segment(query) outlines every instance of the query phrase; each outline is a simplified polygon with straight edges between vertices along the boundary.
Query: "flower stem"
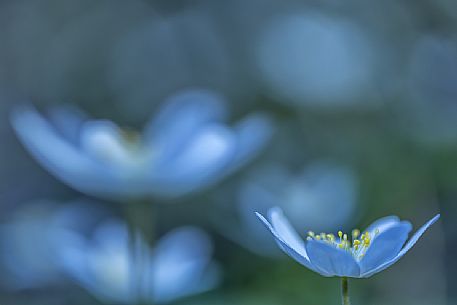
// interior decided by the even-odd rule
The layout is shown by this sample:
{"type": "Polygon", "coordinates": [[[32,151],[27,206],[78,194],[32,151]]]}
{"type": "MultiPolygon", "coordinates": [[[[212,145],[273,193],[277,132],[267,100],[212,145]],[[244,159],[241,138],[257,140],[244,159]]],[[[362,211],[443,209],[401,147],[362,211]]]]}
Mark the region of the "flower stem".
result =
{"type": "Polygon", "coordinates": [[[134,296],[130,305],[153,305],[152,298],[144,299],[145,295],[150,296],[153,294],[147,286],[151,279],[147,278],[148,274],[143,271],[149,269],[149,253],[148,248],[153,247],[155,239],[155,213],[153,204],[147,201],[139,201],[126,204],[126,218],[128,223],[129,235],[129,242],[130,252],[132,256],[133,269],[132,282],[130,288],[134,296]],[[143,248],[142,241],[147,243],[147,248],[143,248]]]}
{"type": "Polygon", "coordinates": [[[349,291],[348,282],[348,278],[346,277],[342,277],[341,280],[342,301],[342,304],[345,305],[350,305],[349,291]]]}

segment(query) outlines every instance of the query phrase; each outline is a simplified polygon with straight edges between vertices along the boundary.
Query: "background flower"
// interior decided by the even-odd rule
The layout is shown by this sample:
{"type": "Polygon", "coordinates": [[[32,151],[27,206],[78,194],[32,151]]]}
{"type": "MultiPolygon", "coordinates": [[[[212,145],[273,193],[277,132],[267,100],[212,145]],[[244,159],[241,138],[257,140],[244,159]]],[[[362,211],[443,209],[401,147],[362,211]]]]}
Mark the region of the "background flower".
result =
{"type": "Polygon", "coordinates": [[[60,248],[63,268],[81,285],[100,299],[109,302],[127,304],[152,301],[159,304],[170,302],[176,299],[207,291],[215,287],[220,282],[220,272],[218,267],[212,260],[212,246],[209,238],[202,230],[192,227],[184,227],[176,229],[163,237],[159,240],[154,250],[151,250],[139,234],[132,245],[129,241],[127,228],[125,224],[112,220],[100,225],[93,234],[92,238],[87,239],[76,232],[69,237],[72,242],[60,248]]]}
{"type": "Polygon", "coordinates": [[[269,118],[260,114],[252,115],[242,120],[232,128],[224,124],[226,111],[221,97],[209,91],[195,90],[181,93],[170,98],[166,104],[140,135],[132,135],[108,120],[86,120],[80,115],[67,109],[56,109],[48,120],[33,108],[24,106],[15,110],[12,116],[12,123],[19,138],[32,155],[48,170],[67,184],[84,193],[116,200],[149,197],[176,197],[213,185],[222,178],[238,169],[256,155],[270,137],[272,127],[269,118]]]}

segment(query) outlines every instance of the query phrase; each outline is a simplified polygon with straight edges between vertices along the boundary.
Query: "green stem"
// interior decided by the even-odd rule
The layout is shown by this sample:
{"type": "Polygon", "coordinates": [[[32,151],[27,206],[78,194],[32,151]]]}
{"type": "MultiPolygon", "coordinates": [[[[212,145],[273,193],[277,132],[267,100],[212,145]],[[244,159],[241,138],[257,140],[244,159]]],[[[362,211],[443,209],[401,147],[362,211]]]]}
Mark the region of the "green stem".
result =
{"type": "MultiPolygon", "coordinates": [[[[143,276],[142,271],[147,269],[148,253],[141,250],[145,250],[137,247],[137,242],[141,239],[146,242],[149,247],[153,247],[155,239],[155,223],[156,217],[153,203],[146,201],[137,201],[135,202],[127,203],[125,213],[128,224],[129,232],[129,236],[130,250],[133,255],[134,263],[134,268],[133,270],[135,279],[131,288],[136,293],[138,302],[131,305],[144,305],[146,301],[142,299],[144,293],[143,288],[143,276]]],[[[153,305],[151,299],[147,300],[147,305],[153,305]]],[[[147,294],[152,296],[152,291],[147,294]]]]}
{"type": "Polygon", "coordinates": [[[345,305],[350,305],[349,291],[348,282],[348,278],[346,277],[342,277],[341,280],[342,301],[342,304],[345,305]]]}

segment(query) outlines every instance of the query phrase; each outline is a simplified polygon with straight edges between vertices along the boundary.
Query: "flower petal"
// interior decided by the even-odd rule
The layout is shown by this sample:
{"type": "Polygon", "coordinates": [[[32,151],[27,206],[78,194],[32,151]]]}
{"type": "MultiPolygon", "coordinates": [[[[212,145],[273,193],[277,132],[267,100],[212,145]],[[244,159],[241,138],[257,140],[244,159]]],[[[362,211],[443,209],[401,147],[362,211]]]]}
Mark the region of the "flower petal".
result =
{"type": "Polygon", "coordinates": [[[64,106],[62,107],[55,107],[50,109],[48,115],[50,122],[62,136],[73,144],[78,146],[79,140],[79,135],[80,129],[83,123],[89,119],[82,111],[77,108],[73,106],[64,106]]]}
{"type": "Polygon", "coordinates": [[[249,116],[238,123],[234,128],[237,138],[237,151],[232,162],[230,173],[233,172],[248,162],[265,146],[272,135],[273,131],[273,122],[269,116],[262,114],[255,114],[249,116]]]}
{"type": "MultiPolygon", "coordinates": [[[[259,213],[256,212],[256,215],[270,231],[272,233],[275,240],[280,248],[287,254],[301,264],[310,269],[316,272],[318,272],[309,260],[304,245],[304,241],[296,240],[294,236],[296,233],[287,232],[286,230],[282,231],[281,233],[276,230],[268,220],[259,213]],[[292,241],[292,244],[288,243],[292,241]]],[[[277,221],[285,221],[283,229],[291,226],[284,217],[282,220],[278,217],[277,221]]],[[[273,208],[278,212],[281,210],[278,208],[273,208]]],[[[325,273],[320,273],[325,276],[329,275],[325,273]]],[[[277,213],[273,211],[269,213],[277,213]]]]}
{"type": "Polygon", "coordinates": [[[371,236],[374,236],[376,231],[378,230],[379,234],[400,222],[400,219],[396,216],[388,216],[379,219],[372,223],[364,232],[369,232],[371,236]]]}
{"type": "Polygon", "coordinates": [[[411,249],[426,230],[440,218],[440,214],[438,214],[421,227],[411,238],[407,243],[405,246],[395,257],[374,269],[367,271],[360,276],[362,277],[369,277],[387,268],[396,262],[402,257],[411,249]]]}
{"type": "Polygon", "coordinates": [[[207,290],[213,287],[219,282],[220,278],[217,267],[212,260],[212,253],[213,247],[208,235],[203,231],[195,227],[182,227],[169,233],[159,240],[154,253],[152,268],[152,285],[153,291],[152,296],[157,303],[169,302],[175,299],[207,290]]]}
{"type": "Polygon", "coordinates": [[[233,156],[236,141],[232,132],[228,129],[221,125],[215,124],[209,124],[194,137],[192,142],[182,148],[181,152],[173,158],[155,165],[155,171],[151,173],[151,179],[157,181],[155,190],[158,195],[169,197],[174,197],[183,195],[193,191],[199,190],[217,182],[215,178],[229,163],[233,156]]]}
{"type": "Polygon", "coordinates": [[[31,106],[23,106],[15,109],[11,116],[11,123],[20,141],[38,162],[52,174],[59,178],[67,184],[80,191],[90,194],[107,192],[111,189],[116,189],[118,181],[111,179],[107,172],[106,168],[88,158],[67,140],[60,136],[49,122],[31,106]]]}
{"type": "Polygon", "coordinates": [[[205,90],[187,90],[172,96],[165,101],[165,105],[161,108],[157,116],[154,117],[145,129],[144,134],[145,141],[152,145],[160,154],[160,158],[173,158],[185,146],[192,140],[195,134],[202,128],[208,124],[213,124],[223,120],[226,116],[226,110],[223,97],[211,91],[205,90]]]}
{"type": "Polygon", "coordinates": [[[284,215],[283,211],[279,207],[275,207],[268,210],[268,215],[271,222],[272,226],[280,237],[294,249],[308,260],[309,260],[303,239],[298,234],[284,215]]]}
{"type": "Polygon", "coordinates": [[[345,250],[339,249],[332,245],[330,245],[325,242],[315,240],[311,240],[306,243],[306,249],[310,260],[319,272],[325,273],[331,276],[359,277],[360,273],[360,267],[351,254],[345,250]]]}
{"type": "Polygon", "coordinates": [[[108,166],[113,166],[114,168],[122,166],[127,166],[135,164],[135,157],[132,152],[128,149],[128,144],[121,134],[120,128],[112,122],[107,120],[94,120],[92,121],[88,121],[84,123],[81,129],[80,140],[81,147],[86,151],[88,155],[92,157],[96,160],[108,166]]]}
{"type": "Polygon", "coordinates": [[[408,238],[408,235],[412,228],[411,223],[404,221],[391,226],[374,236],[370,246],[369,247],[360,263],[362,273],[368,270],[371,270],[396,256],[399,252],[408,238]]]}

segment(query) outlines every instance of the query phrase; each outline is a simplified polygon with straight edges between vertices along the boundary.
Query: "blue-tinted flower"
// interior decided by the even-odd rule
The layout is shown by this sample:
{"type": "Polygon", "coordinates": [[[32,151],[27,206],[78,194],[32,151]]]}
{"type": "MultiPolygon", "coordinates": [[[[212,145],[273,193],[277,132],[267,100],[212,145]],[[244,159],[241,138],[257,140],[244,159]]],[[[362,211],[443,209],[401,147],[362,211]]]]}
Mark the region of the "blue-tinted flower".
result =
{"type": "Polygon", "coordinates": [[[268,214],[269,221],[257,212],[258,217],[272,233],[276,242],[282,250],[302,265],[324,276],[330,277],[332,276],[362,278],[369,277],[387,268],[396,262],[409,251],[428,228],[439,219],[440,215],[438,214],[424,225],[406,242],[413,226],[407,221],[400,221],[398,217],[392,216],[379,219],[372,224],[363,232],[354,230],[350,236],[341,232],[336,235],[323,233],[319,234],[309,233],[305,242],[292,227],[280,208],[272,208],[268,214]]]}
{"type": "Polygon", "coordinates": [[[427,35],[419,39],[412,49],[412,53],[407,56],[410,60],[409,64],[408,87],[409,99],[404,99],[404,106],[402,116],[401,125],[415,139],[424,144],[431,145],[453,145],[457,139],[457,122],[455,118],[457,114],[457,89],[455,85],[457,81],[457,45],[453,39],[444,39],[443,37],[427,35]]]}
{"type": "Polygon", "coordinates": [[[82,231],[103,217],[104,212],[96,208],[92,202],[72,202],[65,204],[46,201],[39,201],[23,207],[8,217],[8,221],[0,224],[0,270],[6,280],[3,284],[9,289],[19,290],[51,285],[61,282],[64,276],[58,263],[58,249],[67,239],[67,233],[69,229],[82,231]]]}
{"type": "Polygon", "coordinates": [[[133,135],[121,129],[111,121],[103,120],[88,120],[76,112],[58,108],[48,119],[31,107],[18,108],[12,115],[12,124],[20,140],[37,161],[51,173],[70,186],[86,194],[118,200],[152,196],[161,197],[176,197],[208,187],[238,169],[253,158],[265,144],[270,136],[272,127],[269,118],[261,114],[250,115],[231,127],[225,121],[227,112],[221,97],[209,91],[191,90],[176,95],[170,98],[154,119],[150,122],[141,135],[133,135]]]}
{"type": "Polygon", "coordinates": [[[308,105],[325,107],[346,106],[362,101],[366,104],[367,100],[362,98],[366,94],[366,88],[372,85],[377,53],[364,29],[349,20],[327,16],[318,12],[300,12],[295,10],[293,14],[280,15],[264,27],[265,29],[256,44],[258,66],[261,76],[273,93],[283,101],[298,105],[308,105]]]}
{"type": "Polygon", "coordinates": [[[104,301],[116,303],[134,304],[141,301],[159,303],[165,303],[184,297],[210,290],[218,284],[220,277],[218,265],[212,261],[212,245],[207,235],[201,230],[194,227],[185,227],[179,228],[169,233],[159,240],[154,250],[151,250],[139,235],[132,244],[126,226],[122,223],[115,221],[111,221],[101,225],[95,232],[92,238],[87,238],[76,231],[61,248],[61,259],[63,267],[76,282],[100,299],[104,301]]]}
{"type": "Polygon", "coordinates": [[[357,208],[358,188],[358,183],[356,175],[350,167],[320,161],[308,165],[297,174],[282,166],[269,166],[254,173],[241,187],[239,192],[238,209],[240,225],[231,230],[238,230],[236,240],[249,249],[264,255],[277,254],[278,250],[271,238],[259,221],[252,216],[254,212],[266,213],[271,207],[278,206],[284,210],[293,226],[306,224],[309,229],[323,231],[337,230],[341,226],[346,225],[353,216],[357,208]],[[257,243],[252,243],[252,239],[256,239],[257,243]],[[327,217],[330,213],[333,217],[327,217]]]}

